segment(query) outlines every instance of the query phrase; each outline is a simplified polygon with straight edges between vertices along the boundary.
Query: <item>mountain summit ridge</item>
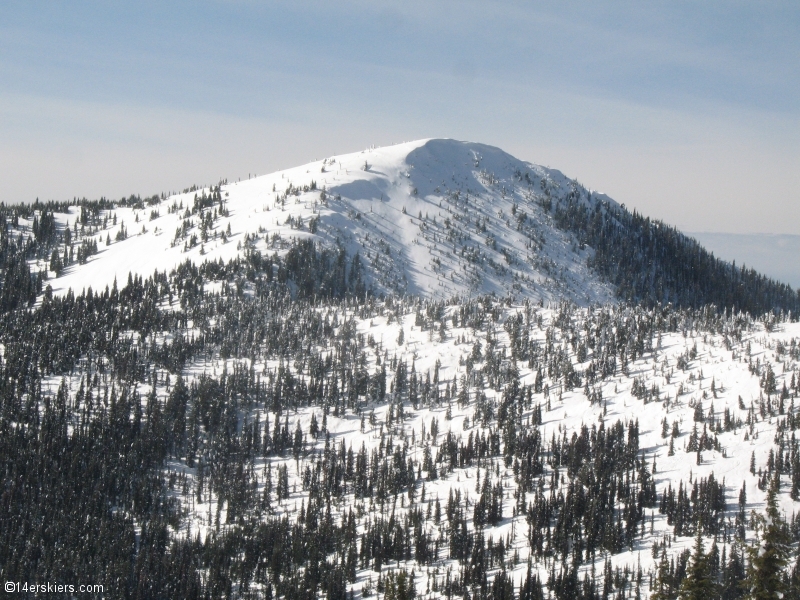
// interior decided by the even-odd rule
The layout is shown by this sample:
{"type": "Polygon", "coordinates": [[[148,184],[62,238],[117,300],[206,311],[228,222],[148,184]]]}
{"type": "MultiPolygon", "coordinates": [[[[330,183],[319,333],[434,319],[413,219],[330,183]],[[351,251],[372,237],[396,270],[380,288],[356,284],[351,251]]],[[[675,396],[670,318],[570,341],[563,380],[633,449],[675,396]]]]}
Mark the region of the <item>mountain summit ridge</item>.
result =
{"type": "MultiPolygon", "coordinates": [[[[146,206],[116,206],[117,224],[106,233],[111,241],[84,265],[68,269],[51,284],[55,293],[108,285],[130,273],[148,276],[156,269],[170,269],[187,260],[230,260],[250,250],[283,255],[294,241],[311,239],[328,247],[343,246],[351,256],[358,252],[369,274],[369,286],[377,293],[406,293],[436,298],[484,294],[523,295],[544,300],[568,298],[580,304],[614,301],[613,287],[598,280],[585,265],[589,250],[577,250],[574,235],[557,230],[544,206],[547,197],[562,194],[573,182],[557,171],[526,163],[492,146],[445,139],[427,139],[332,157],[262,176],[169,196],[146,206]],[[216,189],[226,212],[201,232],[202,221],[192,208],[214,194],[216,189]],[[127,228],[128,237],[117,241],[121,229],[127,228]],[[230,231],[223,242],[219,234],[230,231]]],[[[65,214],[63,226],[73,220],[65,214]]]]}
{"type": "MultiPolygon", "coordinates": [[[[168,272],[186,262],[249,260],[260,266],[266,257],[278,276],[282,259],[298,265],[320,249],[338,256],[337,278],[358,281],[359,293],[407,295],[436,299],[490,295],[543,302],[567,300],[583,306],[624,302],[698,307],[712,303],[719,308],[760,313],[767,311],[800,311],[800,296],[788,286],[718,259],[675,228],[628,210],[604,194],[594,192],[559,171],[519,160],[497,147],[448,139],[425,139],[322,159],[275,173],[159,197],[75,203],[21,220],[22,228],[36,229],[36,219],[53,219],[52,238],[34,261],[33,271],[45,273],[54,294],[102,288],[133,275],[148,277],[156,270],[168,272]],[[62,241],[65,249],[52,250],[62,241]],[[77,244],[79,261],[72,255],[77,244]]],[[[307,276],[300,293],[331,294],[307,276]]],[[[297,293],[299,283],[286,276],[297,293]]],[[[327,264],[314,277],[333,269],[327,264]]]]}

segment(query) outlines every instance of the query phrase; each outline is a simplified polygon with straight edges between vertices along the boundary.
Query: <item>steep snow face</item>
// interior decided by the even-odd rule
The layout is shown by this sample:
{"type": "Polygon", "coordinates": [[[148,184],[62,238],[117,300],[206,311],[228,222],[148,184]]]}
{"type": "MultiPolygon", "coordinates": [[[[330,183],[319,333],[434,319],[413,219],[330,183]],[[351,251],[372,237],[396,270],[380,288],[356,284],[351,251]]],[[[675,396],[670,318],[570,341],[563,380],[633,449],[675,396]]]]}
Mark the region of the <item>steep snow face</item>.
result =
{"type": "MultiPolygon", "coordinates": [[[[613,287],[600,281],[586,266],[592,249],[580,246],[573,236],[555,228],[546,206],[570,193],[579,199],[609,200],[592,194],[557,171],[525,163],[492,146],[443,139],[417,141],[328,158],[272,174],[175,195],[140,208],[118,207],[107,212],[108,226],[84,234],[97,241],[99,252],[85,264],[71,267],[49,281],[55,294],[111,286],[116,278],[121,284],[130,273],[148,276],[155,270],[168,271],[186,260],[229,260],[251,249],[266,253],[285,253],[295,239],[313,239],[325,245],[344,247],[351,256],[358,252],[373,291],[403,293],[439,298],[491,293],[545,300],[567,298],[581,305],[613,301],[613,287]],[[219,193],[219,201],[202,202],[203,196],[212,197],[219,193]]],[[[79,208],[61,217],[62,223],[74,227],[79,208]]]]}

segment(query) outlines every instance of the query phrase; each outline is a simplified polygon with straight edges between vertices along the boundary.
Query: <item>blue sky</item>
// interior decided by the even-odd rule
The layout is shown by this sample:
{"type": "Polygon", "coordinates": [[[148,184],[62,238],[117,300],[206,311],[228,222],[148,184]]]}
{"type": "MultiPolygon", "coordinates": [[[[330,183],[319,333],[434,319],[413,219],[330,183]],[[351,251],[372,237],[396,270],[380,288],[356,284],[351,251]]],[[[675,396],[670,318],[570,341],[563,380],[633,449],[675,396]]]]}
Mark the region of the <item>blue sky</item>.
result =
{"type": "Polygon", "coordinates": [[[278,169],[327,155],[424,137],[450,137],[494,144],[523,159],[554,167],[638,210],[688,230],[800,234],[800,14],[798,3],[676,2],[589,3],[585,2],[336,2],[5,2],[0,8],[0,200],[8,202],[160,192],[278,169]]]}

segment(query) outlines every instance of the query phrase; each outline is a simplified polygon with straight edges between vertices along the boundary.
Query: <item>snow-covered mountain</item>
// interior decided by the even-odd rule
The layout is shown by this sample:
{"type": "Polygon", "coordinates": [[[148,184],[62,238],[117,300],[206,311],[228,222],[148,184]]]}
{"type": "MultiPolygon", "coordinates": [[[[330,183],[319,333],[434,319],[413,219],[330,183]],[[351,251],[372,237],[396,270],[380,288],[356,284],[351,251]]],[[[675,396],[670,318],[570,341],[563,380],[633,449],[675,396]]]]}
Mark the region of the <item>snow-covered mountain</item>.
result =
{"type": "MultiPolygon", "coordinates": [[[[614,287],[601,281],[586,265],[591,249],[581,246],[574,235],[556,228],[545,205],[579,190],[587,202],[590,193],[558,171],[523,162],[492,146],[434,138],[328,158],[271,174],[151,200],[137,206],[116,206],[104,226],[87,234],[97,240],[98,252],[83,265],[69,266],[51,285],[56,293],[93,287],[97,290],[125,280],[130,272],[148,277],[155,269],[168,271],[186,260],[229,260],[253,248],[266,254],[286,252],[293,240],[312,239],[328,246],[342,245],[350,256],[359,253],[375,293],[404,293],[440,299],[489,293],[547,300],[567,298],[581,304],[610,302],[614,297],[614,287]],[[205,214],[192,209],[197,206],[206,206],[205,214]]],[[[69,213],[56,215],[63,225],[74,226],[80,210],[77,206],[69,213]]],[[[611,202],[605,196],[593,194],[593,202],[611,202]]]]}
{"type": "Polygon", "coordinates": [[[676,598],[682,582],[702,576],[727,600],[742,597],[740,581],[768,535],[782,535],[784,597],[800,596],[800,447],[795,433],[800,426],[800,332],[793,289],[715,260],[684,235],[587,190],[556,171],[524,163],[492,147],[449,140],[428,140],[330,158],[276,174],[160,197],[0,208],[0,487],[0,578],[78,583],[103,579],[108,597],[355,598],[587,599],[676,598]]]}

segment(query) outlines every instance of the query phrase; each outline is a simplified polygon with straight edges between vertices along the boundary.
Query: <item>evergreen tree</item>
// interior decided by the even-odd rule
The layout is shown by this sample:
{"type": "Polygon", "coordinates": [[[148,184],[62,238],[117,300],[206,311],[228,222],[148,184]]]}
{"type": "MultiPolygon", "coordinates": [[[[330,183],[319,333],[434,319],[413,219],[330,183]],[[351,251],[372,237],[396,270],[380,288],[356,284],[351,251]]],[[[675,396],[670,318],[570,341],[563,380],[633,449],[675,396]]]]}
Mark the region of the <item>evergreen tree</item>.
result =
{"type": "Polygon", "coordinates": [[[749,561],[746,578],[743,584],[746,590],[746,599],[751,600],[775,600],[786,598],[787,586],[784,570],[788,562],[791,540],[787,527],[779,511],[777,503],[778,476],[777,472],[768,491],[766,516],[757,515],[762,531],[756,544],[748,549],[749,561]]]}
{"type": "Polygon", "coordinates": [[[386,578],[384,600],[413,600],[416,596],[416,592],[412,576],[408,574],[404,569],[395,574],[392,570],[388,573],[386,578]]]}
{"type": "Polygon", "coordinates": [[[686,576],[681,583],[678,596],[679,600],[708,600],[715,597],[719,587],[713,577],[709,556],[704,550],[702,535],[702,528],[698,528],[691,560],[687,570],[686,576]]]}
{"type": "Polygon", "coordinates": [[[728,563],[725,567],[722,578],[722,585],[721,596],[722,600],[736,600],[742,597],[744,593],[742,582],[745,577],[745,568],[741,553],[737,545],[734,545],[731,550],[730,558],[728,563]]]}

